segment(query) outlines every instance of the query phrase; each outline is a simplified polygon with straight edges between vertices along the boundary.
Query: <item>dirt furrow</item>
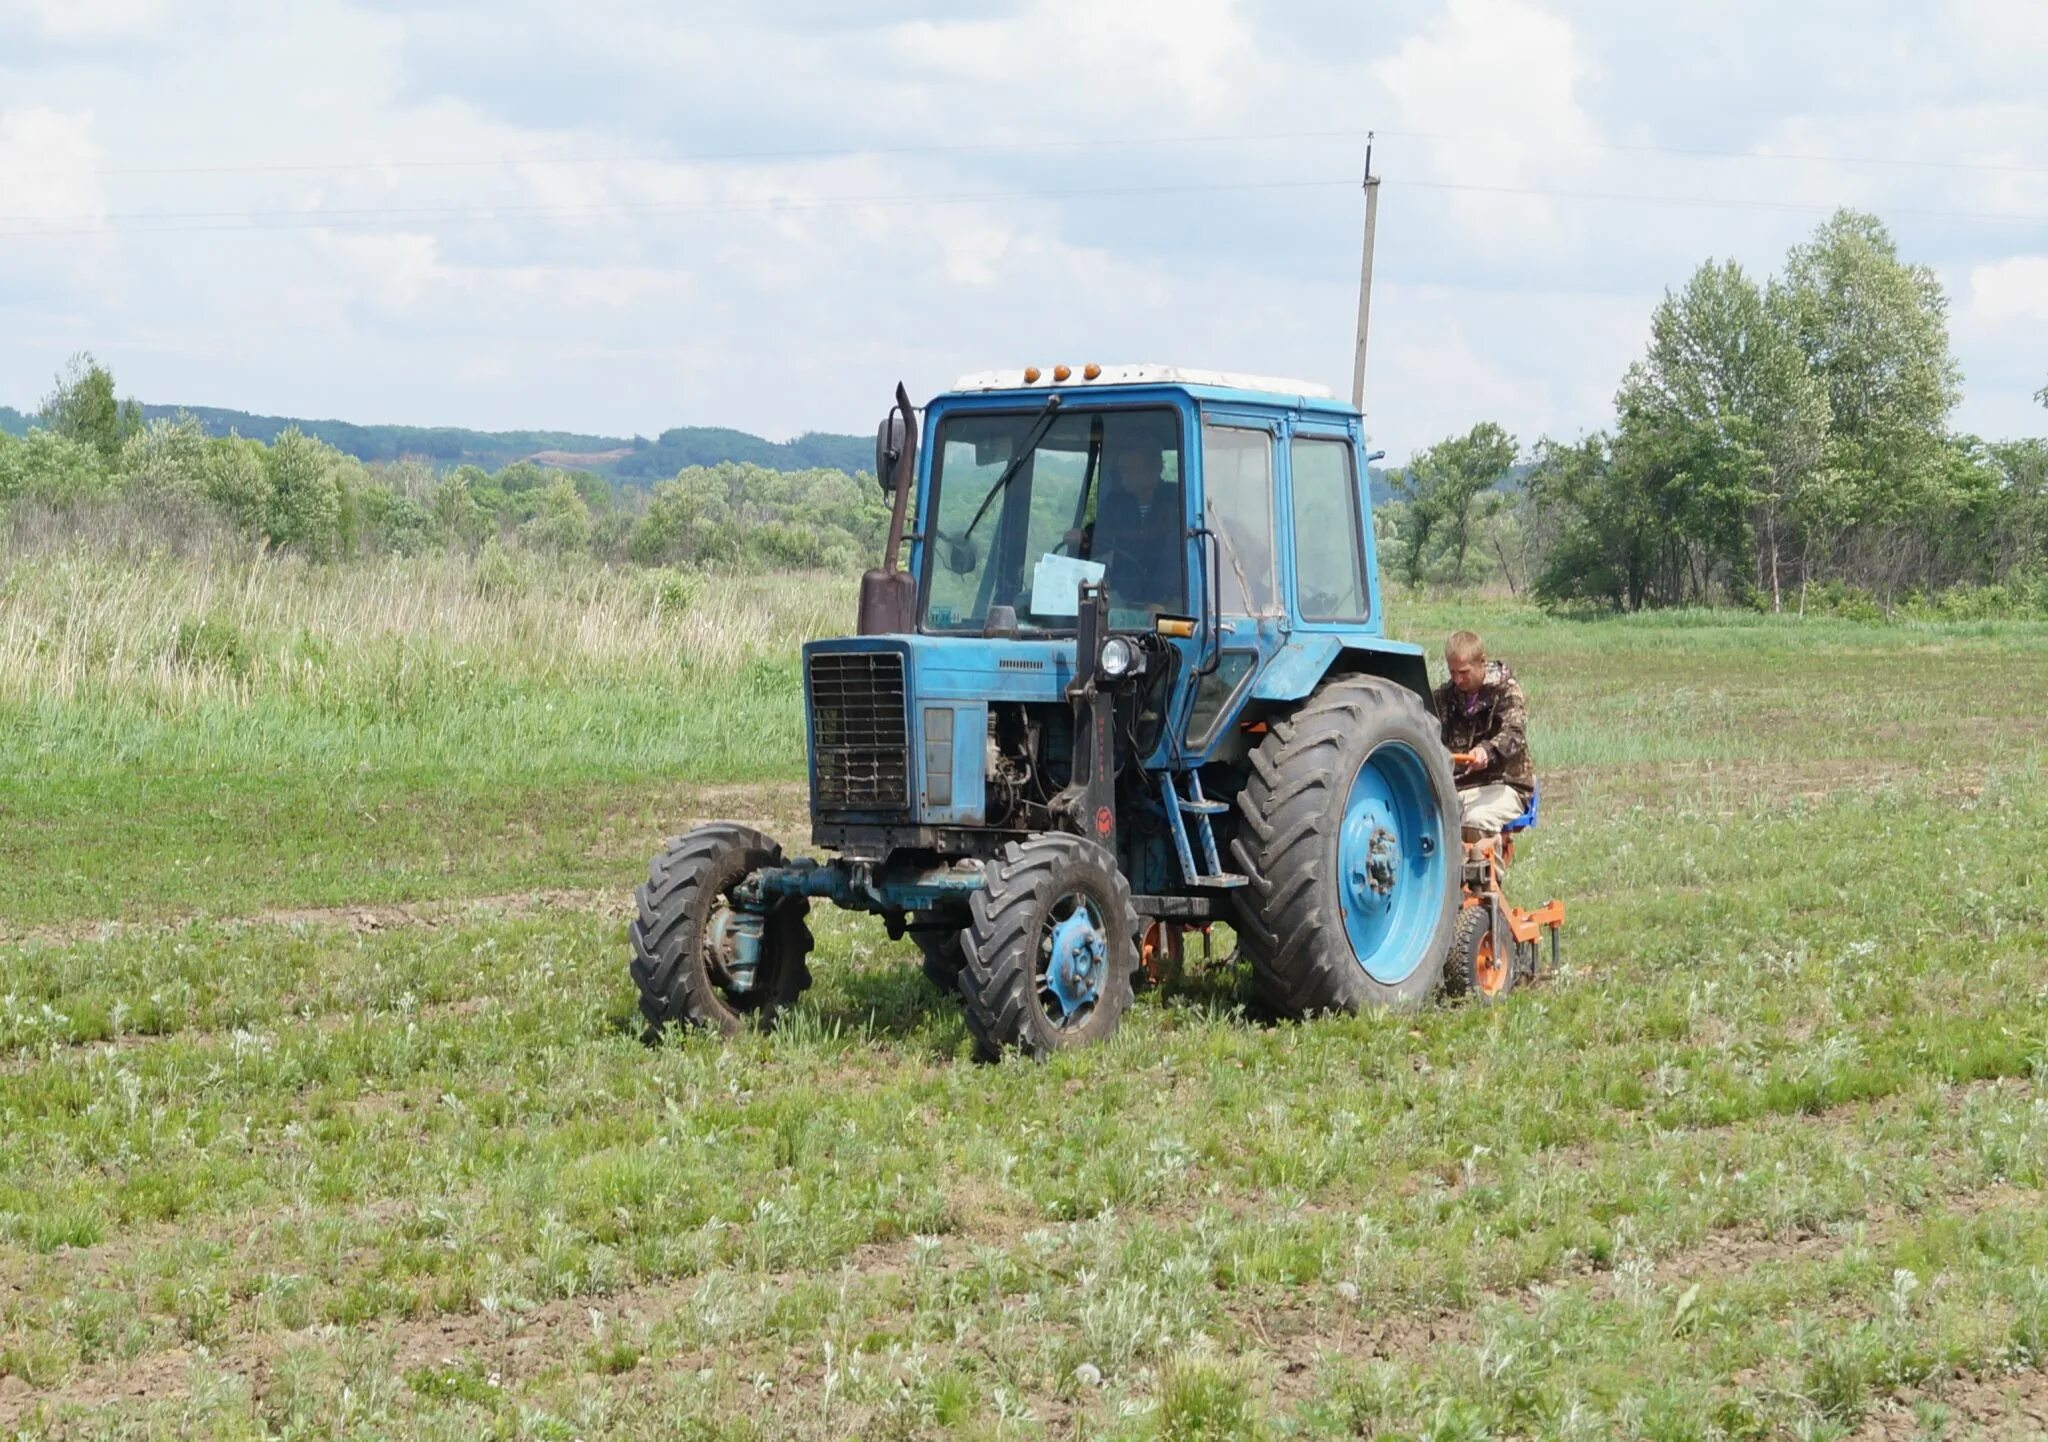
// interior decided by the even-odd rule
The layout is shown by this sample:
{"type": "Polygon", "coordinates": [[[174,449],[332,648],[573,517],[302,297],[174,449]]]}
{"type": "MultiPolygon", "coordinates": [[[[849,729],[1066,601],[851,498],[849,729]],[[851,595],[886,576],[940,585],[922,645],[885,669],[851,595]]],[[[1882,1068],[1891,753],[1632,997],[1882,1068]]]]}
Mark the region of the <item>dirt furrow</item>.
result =
{"type": "Polygon", "coordinates": [[[630,887],[596,889],[544,889],[488,895],[394,903],[376,902],[305,908],[281,908],[228,917],[210,917],[199,913],[172,915],[145,920],[82,922],[16,932],[0,931],[0,947],[56,946],[110,940],[129,935],[154,935],[207,924],[230,930],[275,927],[347,930],[361,935],[414,926],[437,927],[468,919],[473,914],[515,918],[547,911],[619,908],[623,916],[630,887]]]}

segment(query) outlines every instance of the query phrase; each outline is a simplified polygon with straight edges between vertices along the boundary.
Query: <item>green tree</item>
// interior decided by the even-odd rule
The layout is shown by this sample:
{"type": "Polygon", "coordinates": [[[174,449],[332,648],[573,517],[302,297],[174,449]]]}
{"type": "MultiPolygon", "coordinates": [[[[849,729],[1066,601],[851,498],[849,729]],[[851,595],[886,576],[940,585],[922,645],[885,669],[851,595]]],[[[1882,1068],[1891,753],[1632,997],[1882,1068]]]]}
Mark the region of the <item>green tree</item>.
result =
{"type": "Polygon", "coordinates": [[[1640,472],[1646,480],[1662,477],[1670,492],[1661,505],[1673,524],[1667,540],[1683,549],[1690,590],[1704,597],[1717,567],[1731,582],[1746,552],[1754,556],[1757,583],[1769,589],[1775,610],[1782,608],[1782,557],[1788,510],[1808,493],[1821,471],[1828,434],[1829,405],[1825,390],[1810,370],[1783,313],[1736,264],[1708,262],[1699,268],[1680,292],[1668,292],[1653,314],[1649,350],[1627,373],[1616,401],[1622,433],[1641,456],[1658,458],[1640,472]]]}
{"type": "Polygon", "coordinates": [[[92,447],[109,469],[116,465],[125,441],[141,427],[140,409],[135,400],[119,401],[111,373],[96,362],[88,352],[74,353],[64,370],[56,378],[54,390],[43,400],[38,415],[43,426],[61,436],[92,447]]]}
{"type": "Polygon", "coordinates": [[[1481,422],[1464,436],[1448,438],[1416,454],[1407,468],[1389,479],[1395,491],[1407,504],[1403,569],[1408,584],[1418,584],[1425,573],[1428,547],[1433,537],[1440,540],[1450,552],[1453,582],[1464,582],[1468,553],[1484,495],[1494,490],[1513,468],[1520,450],[1517,440],[1494,422],[1481,422]]]}
{"type": "Polygon", "coordinates": [[[2048,438],[1991,444],[1988,452],[2000,475],[1998,515],[1994,533],[1987,538],[1985,549],[1993,581],[2003,581],[2012,574],[2035,569],[2048,569],[2048,438]]]}
{"type": "Polygon", "coordinates": [[[684,565],[733,559],[738,554],[738,539],[725,479],[712,469],[693,467],[658,485],[641,520],[636,524],[628,544],[629,555],[641,564],[684,565]]]}
{"type": "Polygon", "coordinates": [[[203,464],[203,483],[206,496],[238,529],[252,536],[267,534],[270,523],[273,490],[266,449],[261,443],[232,435],[208,442],[203,464]]]}
{"type": "Polygon", "coordinates": [[[293,549],[316,559],[332,559],[341,549],[342,494],[335,463],[339,454],[293,427],[278,435],[264,457],[271,493],[267,531],[272,544],[283,549],[293,549]]]}
{"type": "Polygon", "coordinates": [[[109,489],[109,478],[97,449],[50,430],[35,428],[21,439],[0,439],[0,502],[26,499],[61,505],[104,494],[109,489]]]}
{"type": "Polygon", "coordinates": [[[1946,297],[1931,267],[1903,263],[1885,226],[1871,215],[1844,209],[1820,227],[1809,242],[1793,249],[1774,298],[1812,373],[1827,394],[1830,422],[1826,461],[1832,484],[1807,498],[1808,546],[1823,546],[1852,529],[1878,532],[1905,524],[1941,483],[1949,415],[1957,399],[1961,375],[1949,352],[1946,297]]]}
{"type": "Polygon", "coordinates": [[[563,554],[589,549],[592,534],[592,521],[589,509],[573,481],[568,476],[558,475],[545,489],[538,492],[533,512],[519,530],[522,542],[537,549],[563,554]]]}
{"type": "Polygon", "coordinates": [[[156,420],[130,435],[120,451],[117,472],[121,487],[131,495],[180,511],[196,511],[209,504],[208,485],[209,443],[197,420],[183,413],[174,420],[156,420]]]}
{"type": "Polygon", "coordinates": [[[490,524],[489,514],[478,498],[479,489],[489,487],[489,476],[476,465],[463,465],[442,478],[432,495],[429,504],[445,534],[465,545],[473,547],[481,543],[490,524]]]}

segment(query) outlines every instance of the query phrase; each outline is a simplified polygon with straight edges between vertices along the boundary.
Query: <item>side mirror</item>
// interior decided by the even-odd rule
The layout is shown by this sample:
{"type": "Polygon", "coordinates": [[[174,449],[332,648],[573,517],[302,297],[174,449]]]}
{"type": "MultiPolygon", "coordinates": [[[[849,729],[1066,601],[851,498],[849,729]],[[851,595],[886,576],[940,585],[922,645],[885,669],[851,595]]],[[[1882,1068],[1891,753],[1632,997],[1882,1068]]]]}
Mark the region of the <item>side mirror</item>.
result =
{"type": "Polygon", "coordinates": [[[875,472],[878,483],[884,493],[893,493],[896,488],[896,469],[906,446],[906,427],[901,411],[893,411],[878,425],[875,453],[875,472]]]}
{"type": "Polygon", "coordinates": [[[934,529],[940,546],[940,555],[948,570],[957,575],[966,575],[972,573],[980,563],[979,546],[970,538],[953,539],[934,529]]]}

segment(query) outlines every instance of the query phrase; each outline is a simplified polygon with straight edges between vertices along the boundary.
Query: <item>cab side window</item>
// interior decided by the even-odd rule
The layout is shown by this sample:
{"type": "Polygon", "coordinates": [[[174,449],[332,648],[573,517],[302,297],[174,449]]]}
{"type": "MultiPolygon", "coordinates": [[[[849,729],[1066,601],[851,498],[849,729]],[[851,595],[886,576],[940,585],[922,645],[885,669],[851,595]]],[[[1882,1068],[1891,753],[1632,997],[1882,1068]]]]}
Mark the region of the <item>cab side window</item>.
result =
{"type": "Polygon", "coordinates": [[[1205,522],[1216,535],[1221,565],[1219,583],[1222,615],[1263,615],[1278,612],[1274,549],[1272,436],[1267,431],[1205,422],[1203,430],[1203,475],[1205,522]]]}
{"type": "Polygon", "coordinates": [[[1296,437],[1291,444],[1292,530],[1295,556],[1297,609],[1303,620],[1349,621],[1366,619],[1367,611],[1364,558],[1353,447],[1348,440],[1296,437]]]}

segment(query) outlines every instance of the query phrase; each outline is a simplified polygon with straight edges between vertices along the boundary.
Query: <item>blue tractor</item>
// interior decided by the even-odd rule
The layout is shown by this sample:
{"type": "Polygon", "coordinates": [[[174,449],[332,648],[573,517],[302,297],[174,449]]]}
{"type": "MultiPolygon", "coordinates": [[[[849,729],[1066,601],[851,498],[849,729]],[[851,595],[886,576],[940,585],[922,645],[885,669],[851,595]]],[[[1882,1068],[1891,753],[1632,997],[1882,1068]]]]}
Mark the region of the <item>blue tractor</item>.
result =
{"type": "Polygon", "coordinates": [[[917,413],[902,387],[877,439],[877,474],[894,503],[884,564],[863,576],[858,634],[804,647],[812,840],[828,859],[792,859],[757,829],[718,822],[672,840],[652,864],[631,929],[632,971],[650,1027],[769,1025],[809,985],[807,912],[813,899],[875,913],[919,948],[927,976],[960,999],[979,1055],[1041,1055],[1107,1038],[1132,1000],[1144,942],[1223,920],[1235,929],[1258,997],[1279,1016],[1420,1006],[1439,985],[1461,903],[1458,802],[1419,649],[1383,635],[1361,414],[1312,384],[1167,367],[1090,367],[972,374],[917,413]]]}

